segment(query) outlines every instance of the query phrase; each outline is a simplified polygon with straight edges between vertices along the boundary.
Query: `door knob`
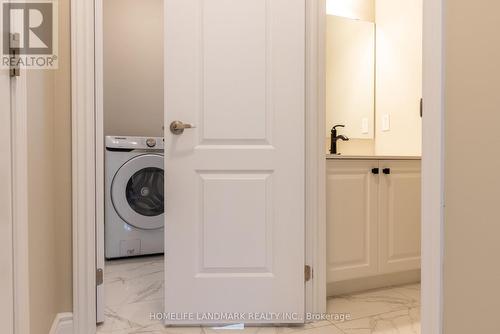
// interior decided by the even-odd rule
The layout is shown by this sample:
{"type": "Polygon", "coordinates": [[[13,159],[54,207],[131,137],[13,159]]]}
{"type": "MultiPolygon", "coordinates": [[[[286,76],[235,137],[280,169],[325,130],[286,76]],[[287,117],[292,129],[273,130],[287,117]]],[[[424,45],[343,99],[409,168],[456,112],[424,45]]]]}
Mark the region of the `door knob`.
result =
{"type": "Polygon", "coordinates": [[[387,175],[391,174],[391,169],[389,168],[384,168],[383,171],[383,173],[387,175]]]}
{"type": "Polygon", "coordinates": [[[379,174],[379,168],[373,168],[372,171],[372,173],[376,175],[379,174]]]}
{"type": "Polygon", "coordinates": [[[170,125],[170,130],[173,134],[178,135],[184,134],[183,133],[185,129],[190,129],[195,128],[195,126],[191,124],[180,122],[182,121],[173,121],[170,125]]]}

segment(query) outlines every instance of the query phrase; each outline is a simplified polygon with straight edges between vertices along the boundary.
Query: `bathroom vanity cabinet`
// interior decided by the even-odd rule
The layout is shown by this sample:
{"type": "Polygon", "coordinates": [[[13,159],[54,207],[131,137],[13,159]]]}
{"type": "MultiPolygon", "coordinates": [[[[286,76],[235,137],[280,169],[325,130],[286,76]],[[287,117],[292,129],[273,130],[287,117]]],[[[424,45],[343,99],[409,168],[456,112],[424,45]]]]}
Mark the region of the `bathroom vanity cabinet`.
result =
{"type": "Polygon", "coordinates": [[[329,283],[420,269],[421,181],[421,163],[419,158],[341,157],[333,157],[327,160],[327,279],[329,283]]]}

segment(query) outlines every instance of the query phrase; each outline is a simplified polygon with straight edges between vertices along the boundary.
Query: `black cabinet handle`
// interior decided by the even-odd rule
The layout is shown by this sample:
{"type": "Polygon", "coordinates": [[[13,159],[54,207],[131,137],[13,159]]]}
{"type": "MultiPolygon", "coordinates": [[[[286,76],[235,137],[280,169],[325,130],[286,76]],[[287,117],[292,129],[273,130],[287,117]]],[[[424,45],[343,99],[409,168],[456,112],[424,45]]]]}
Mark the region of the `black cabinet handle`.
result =
{"type": "Polygon", "coordinates": [[[383,171],[383,173],[387,175],[391,174],[391,169],[389,168],[384,168],[383,171]]]}
{"type": "Polygon", "coordinates": [[[373,168],[372,171],[373,174],[378,175],[379,173],[379,168],[373,168]]]}

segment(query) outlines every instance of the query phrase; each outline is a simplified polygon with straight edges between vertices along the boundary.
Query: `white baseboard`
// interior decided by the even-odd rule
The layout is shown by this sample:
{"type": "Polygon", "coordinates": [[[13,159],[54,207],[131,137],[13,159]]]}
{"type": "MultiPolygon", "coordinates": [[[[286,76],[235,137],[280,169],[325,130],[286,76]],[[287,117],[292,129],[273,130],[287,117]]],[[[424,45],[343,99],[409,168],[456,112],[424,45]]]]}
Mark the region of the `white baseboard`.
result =
{"type": "Polygon", "coordinates": [[[71,313],[61,313],[57,314],[54,320],[51,328],[49,334],[73,334],[73,314],[71,313]]]}
{"type": "Polygon", "coordinates": [[[379,275],[364,278],[354,279],[339,282],[329,283],[327,285],[327,296],[331,297],[348,294],[362,292],[374,289],[385,288],[393,286],[416,283],[421,281],[421,270],[412,270],[403,272],[379,275]]]}

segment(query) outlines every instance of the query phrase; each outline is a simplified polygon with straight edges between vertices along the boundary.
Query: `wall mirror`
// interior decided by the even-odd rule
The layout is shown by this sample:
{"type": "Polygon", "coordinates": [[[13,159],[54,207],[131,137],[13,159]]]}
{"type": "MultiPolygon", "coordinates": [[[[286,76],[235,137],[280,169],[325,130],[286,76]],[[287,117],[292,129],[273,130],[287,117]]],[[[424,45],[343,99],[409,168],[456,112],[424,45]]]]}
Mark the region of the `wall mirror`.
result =
{"type": "Polygon", "coordinates": [[[333,126],[339,124],[346,125],[340,132],[352,139],[374,139],[375,117],[375,23],[331,15],[327,15],[326,54],[326,136],[330,138],[330,131],[333,126]]]}

